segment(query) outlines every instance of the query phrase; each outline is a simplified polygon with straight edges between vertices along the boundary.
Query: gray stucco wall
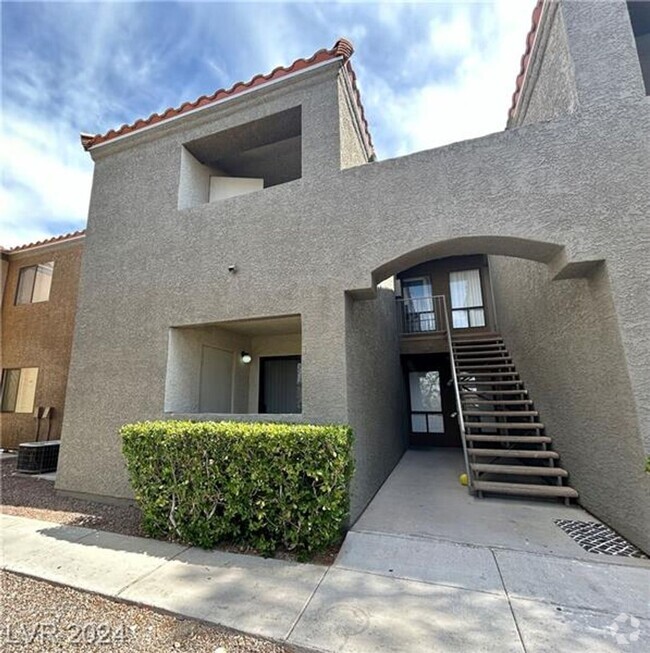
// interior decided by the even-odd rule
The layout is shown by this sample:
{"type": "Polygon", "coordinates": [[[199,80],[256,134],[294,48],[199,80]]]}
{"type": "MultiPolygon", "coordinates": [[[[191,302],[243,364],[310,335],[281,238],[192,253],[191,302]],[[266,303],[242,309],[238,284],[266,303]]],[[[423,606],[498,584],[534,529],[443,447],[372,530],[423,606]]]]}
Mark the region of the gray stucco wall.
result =
{"type": "Polygon", "coordinates": [[[646,551],[650,551],[650,474],[644,473],[645,455],[637,433],[637,418],[606,267],[599,264],[588,279],[552,281],[546,265],[519,259],[491,257],[490,264],[501,333],[527,386],[556,449],[561,454],[562,466],[570,471],[570,482],[580,493],[580,503],[646,551]]]}
{"type": "Polygon", "coordinates": [[[556,118],[577,111],[598,111],[607,105],[637,97],[643,85],[643,77],[625,0],[563,0],[559,2],[551,0],[546,2],[536,34],[536,41],[531,56],[515,114],[508,122],[508,128],[556,118]]]}
{"type": "Polygon", "coordinates": [[[646,90],[646,94],[650,95],[650,33],[638,37],[635,39],[637,48],[637,51],[643,75],[644,82],[646,90]]]}
{"type": "Polygon", "coordinates": [[[577,96],[572,61],[570,57],[562,12],[557,10],[557,4],[548,4],[538,29],[537,39],[538,43],[528,67],[526,83],[520,100],[516,117],[511,122],[511,126],[527,124],[556,118],[574,112],[577,107],[577,96]]]}
{"type": "Polygon", "coordinates": [[[340,121],[340,167],[343,169],[364,164],[369,161],[360,130],[362,129],[360,122],[356,120],[352,105],[353,100],[350,88],[344,77],[340,75],[338,83],[339,111],[340,121]]]}
{"type": "MultiPolygon", "coordinates": [[[[95,166],[57,488],[110,496],[130,496],[116,429],[127,421],[162,417],[169,327],[282,315],[302,315],[303,419],[309,422],[349,422],[360,427],[360,443],[384,443],[360,465],[355,485],[357,506],[370,496],[397,456],[400,445],[391,419],[381,423],[367,405],[394,385],[394,364],[381,360],[350,362],[350,342],[391,339],[382,328],[364,338],[355,335],[369,320],[351,318],[349,302],[374,296],[376,282],[431,258],[478,253],[519,256],[549,264],[553,275],[572,276],[587,274],[594,261],[606,260],[621,342],[621,368],[627,369],[637,421],[630,424],[629,436],[650,445],[650,318],[649,141],[650,106],[640,74],[627,80],[626,95],[615,85],[611,104],[601,94],[599,108],[387,161],[343,169],[337,62],[94,150],[95,166]],[[183,143],[298,105],[302,106],[303,178],[248,195],[178,211],[180,164],[183,143]],[[363,381],[376,387],[356,390],[355,369],[372,364],[375,377],[363,381]],[[238,273],[228,274],[228,264],[237,264],[238,273]]],[[[589,19],[571,38],[594,43],[589,19]]],[[[605,65],[582,57],[579,65],[605,65]]]]}
{"type": "Polygon", "coordinates": [[[406,440],[403,430],[403,421],[405,402],[399,354],[399,342],[395,309],[395,296],[390,284],[381,284],[376,299],[358,300],[348,297],[346,303],[346,351],[348,410],[348,421],[355,431],[356,465],[351,515],[353,521],[357,518],[398,461],[406,447],[406,440]]]}

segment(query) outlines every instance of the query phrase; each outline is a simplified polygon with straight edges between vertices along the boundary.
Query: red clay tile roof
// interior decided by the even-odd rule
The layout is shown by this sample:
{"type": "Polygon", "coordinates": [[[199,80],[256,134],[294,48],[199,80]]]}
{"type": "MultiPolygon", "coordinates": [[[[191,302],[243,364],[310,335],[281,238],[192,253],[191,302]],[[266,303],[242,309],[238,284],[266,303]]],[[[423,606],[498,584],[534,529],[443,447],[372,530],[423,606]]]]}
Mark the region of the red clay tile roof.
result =
{"type": "Polygon", "coordinates": [[[5,253],[10,254],[20,251],[35,247],[53,244],[81,237],[85,235],[85,230],[79,230],[77,231],[30,243],[12,247],[7,249],[2,248],[5,253]]]}
{"type": "Polygon", "coordinates": [[[186,102],[176,108],[169,108],[161,114],[155,113],[145,119],[140,119],[129,125],[123,125],[116,130],[111,130],[102,135],[81,134],[81,141],[85,150],[118,137],[132,133],[142,128],[154,125],[177,116],[237,95],[243,92],[327,61],[342,58],[344,67],[350,76],[366,140],[371,154],[375,154],[368,126],[356,81],[356,77],[349,61],[354,51],[352,44],[346,39],[340,38],[331,49],[321,49],[307,59],[302,58],[295,61],[288,67],[279,66],[267,74],[258,74],[247,82],[238,82],[228,89],[220,89],[208,96],[204,95],[191,102],[186,102]]]}
{"type": "Polygon", "coordinates": [[[520,72],[516,79],[516,87],[512,97],[512,103],[509,112],[509,119],[514,116],[521,93],[536,36],[537,31],[542,13],[543,7],[546,0],[538,0],[533,10],[532,17],[532,22],[530,30],[526,38],[526,48],[521,60],[520,72]]]}

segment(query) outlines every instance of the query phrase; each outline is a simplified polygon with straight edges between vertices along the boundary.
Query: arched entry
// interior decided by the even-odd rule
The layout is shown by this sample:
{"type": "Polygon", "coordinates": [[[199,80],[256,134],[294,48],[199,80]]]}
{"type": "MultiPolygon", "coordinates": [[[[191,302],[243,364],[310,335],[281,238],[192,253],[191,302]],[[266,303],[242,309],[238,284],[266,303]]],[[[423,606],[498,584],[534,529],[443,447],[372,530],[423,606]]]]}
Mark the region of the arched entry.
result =
{"type": "MultiPolygon", "coordinates": [[[[543,424],[543,428],[524,426],[518,415],[500,417],[477,415],[478,421],[489,419],[506,423],[518,420],[507,434],[520,437],[550,437],[584,505],[634,541],[648,548],[648,537],[639,526],[635,513],[646,514],[649,496],[648,480],[644,473],[642,437],[606,265],[602,260],[569,261],[561,244],[503,236],[471,236],[436,242],[399,254],[371,269],[372,290],[352,292],[352,305],[374,295],[371,302],[385,309],[365,310],[365,327],[362,319],[348,320],[349,340],[354,341],[353,330],[364,329],[369,333],[368,320],[385,319],[384,328],[390,328],[385,307],[391,302],[400,359],[401,390],[405,396],[401,424],[405,430],[414,413],[426,412],[426,429],[439,423],[437,406],[425,406],[429,410],[414,411],[404,357],[449,352],[443,333],[435,334],[436,319],[418,314],[435,313],[434,303],[427,305],[423,293],[409,297],[404,291],[405,280],[429,275],[436,266],[446,271],[448,287],[451,267],[462,268],[463,261],[469,261],[473,270],[478,256],[484,258],[490,288],[482,287],[486,323],[468,327],[483,332],[485,342],[458,342],[458,351],[484,358],[474,347],[501,352],[502,362],[473,360],[472,365],[495,364],[495,369],[469,368],[475,382],[500,381],[502,389],[526,390],[528,394],[500,394],[500,401],[533,401],[515,406],[519,412],[538,412],[524,417],[532,424],[543,424]],[[396,315],[406,299],[417,308],[415,323],[422,328],[405,334],[396,315]],[[509,388],[515,373],[525,385],[509,388]]],[[[348,369],[351,415],[364,414],[362,409],[354,410],[359,382],[354,369],[348,369]]],[[[386,387],[381,375],[395,372],[394,360],[392,367],[377,362],[370,385],[386,387]]],[[[488,408],[471,412],[496,413],[495,393],[473,408],[488,408]]],[[[450,309],[458,308],[467,312],[477,307],[453,307],[449,291],[445,297],[450,309]]],[[[475,429],[474,435],[489,436],[493,432],[488,427],[475,429]]],[[[508,413],[514,404],[500,403],[498,409],[508,413]]],[[[493,460],[474,461],[481,465],[492,465],[493,460]]],[[[364,431],[359,419],[353,426],[364,431]]],[[[382,422],[375,414],[373,424],[382,422]]],[[[524,450],[533,443],[526,440],[524,450]]],[[[421,429],[425,422],[418,418],[421,429]]]]}

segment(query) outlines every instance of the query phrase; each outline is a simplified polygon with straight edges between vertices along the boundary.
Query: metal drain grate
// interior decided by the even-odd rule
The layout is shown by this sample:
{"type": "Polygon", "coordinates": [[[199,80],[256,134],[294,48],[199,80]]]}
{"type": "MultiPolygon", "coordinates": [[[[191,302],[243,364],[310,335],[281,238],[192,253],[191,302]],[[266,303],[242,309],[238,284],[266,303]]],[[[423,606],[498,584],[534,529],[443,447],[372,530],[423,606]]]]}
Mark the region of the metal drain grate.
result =
{"type": "Polygon", "coordinates": [[[577,543],[588,552],[592,553],[639,558],[647,558],[646,555],[610,528],[596,522],[589,522],[559,519],[553,521],[577,543]]]}

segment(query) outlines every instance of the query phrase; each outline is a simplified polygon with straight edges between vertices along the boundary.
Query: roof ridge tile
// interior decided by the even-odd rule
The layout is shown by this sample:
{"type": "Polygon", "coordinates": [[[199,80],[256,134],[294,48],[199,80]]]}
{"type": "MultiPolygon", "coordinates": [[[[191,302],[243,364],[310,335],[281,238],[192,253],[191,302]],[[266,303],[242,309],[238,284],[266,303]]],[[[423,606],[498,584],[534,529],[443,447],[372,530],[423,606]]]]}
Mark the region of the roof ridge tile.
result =
{"type": "Polygon", "coordinates": [[[16,246],[9,248],[3,248],[3,252],[10,254],[38,246],[52,244],[75,238],[85,235],[85,229],[72,232],[33,242],[16,246]]]}
{"type": "Polygon", "coordinates": [[[331,49],[323,48],[315,52],[310,58],[298,58],[289,66],[277,66],[269,73],[264,74],[258,73],[249,80],[235,82],[229,89],[222,88],[209,95],[202,95],[193,101],[187,101],[176,107],[170,107],[161,113],[154,112],[146,119],[140,118],[129,124],[124,124],[116,129],[111,129],[103,134],[81,134],[81,143],[85,150],[118,137],[126,135],[143,128],[149,127],[200,107],[206,106],[225,98],[236,96],[237,94],[283,77],[292,73],[300,71],[322,62],[342,58],[344,67],[350,75],[366,139],[371,152],[374,156],[374,148],[356,80],[356,76],[349,62],[354,50],[352,43],[344,38],[339,38],[331,49]]]}

